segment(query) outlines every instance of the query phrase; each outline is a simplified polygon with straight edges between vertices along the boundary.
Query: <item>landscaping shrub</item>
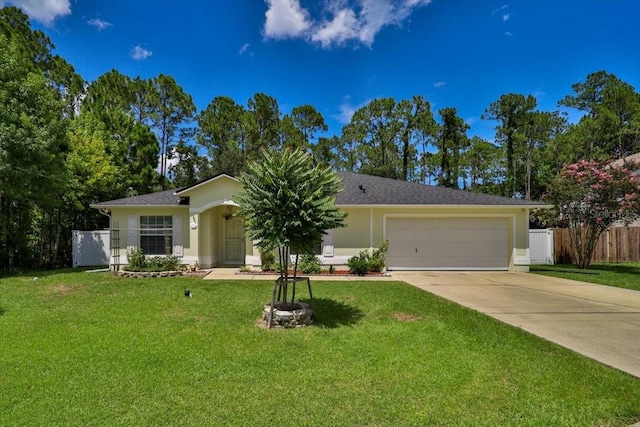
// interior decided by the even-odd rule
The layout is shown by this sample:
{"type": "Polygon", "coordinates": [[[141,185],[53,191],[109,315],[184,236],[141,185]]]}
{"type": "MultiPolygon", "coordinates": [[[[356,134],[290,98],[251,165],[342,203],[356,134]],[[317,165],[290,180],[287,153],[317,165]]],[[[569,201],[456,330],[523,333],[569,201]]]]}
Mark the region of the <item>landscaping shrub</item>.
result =
{"type": "Polygon", "coordinates": [[[368,263],[368,270],[371,272],[381,272],[385,268],[386,264],[386,256],[388,249],[388,240],[384,240],[377,249],[375,249],[369,258],[368,263]]]}
{"type": "Polygon", "coordinates": [[[133,248],[128,250],[127,249],[128,270],[133,271],[141,271],[147,268],[147,259],[142,249],[138,248],[133,248]]]}
{"type": "Polygon", "coordinates": [[[277,262],[273,264],[273,269],[272,271],[279,273],[283,272],[284,268],[283,264],[279,262],[277,262]]]}
{"type": "Polygon", "coordinates": [[[361,251],[358,256],[351,257],[347,264],[351,274],[363,275],[369,272],[380,272],[386,267],[386,256],[388,249],[388,241],[384,240],[379,247],[374,250],[371,255],[366,251],[361,251]]]}
{"type": "Polygon", "coordinates": [[[148,259],[147,264],[149,270],[158,271],[175,271],[179,269],[180,263],[179,258],[173,255],[167,256],[159,256],[148,259]]]}
{"type": "Polygon", "coordinates": [[[143,250],[139,248],[134,248],[127,251],[128,266],[125,267],[126,270],[139,272],[142,271],[176,271],[180,269],[180,261],[178,257],[174,255],[150,257],[145,256],[143,250]]]}
{"type": "Polygon", "coordinates": [[[149,257],[147,261],[147,269],[150,270],[154,270],[159,271],[164,270],[165,264],[163,257],[149,257]]]}
{"type": "Polygon", "coordinates": [[[180,269],[180,260],[177,256],[173,255],[171,255],[165,257],[167,270],[169,270],[176,271],[180,269]]]}
{"type": "Polygon", "coordinates": [[[364,275],[368,272],[369,266],[369,254],[365,251],[361,251],[358,256],[354,256],[349,259],[347,264],[349,268],[349,271],[351,274],[364,275]]]}
{"type": "Polygon", "coordinates": [[[274,251],[270,250],[264,252],[260,250],[261,267],[263,271],[276,271],[276,264],[275,255],[274,251]]]}
{"type": "Polygon", "coordinates": [[[323,267],[319,259],[316,255],[312,254],[302,254],[298,267],[298,268],[302,273],[309,274],[319,273],[322,271],[323,267]]]}

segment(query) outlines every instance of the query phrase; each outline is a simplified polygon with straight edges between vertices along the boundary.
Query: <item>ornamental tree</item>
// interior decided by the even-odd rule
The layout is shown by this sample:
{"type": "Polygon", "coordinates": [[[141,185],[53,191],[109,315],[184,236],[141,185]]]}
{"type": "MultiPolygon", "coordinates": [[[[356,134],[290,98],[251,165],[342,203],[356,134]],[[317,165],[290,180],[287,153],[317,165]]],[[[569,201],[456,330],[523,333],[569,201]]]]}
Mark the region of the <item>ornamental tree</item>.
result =
{"type": "Polygon", "coordinates": [[[640,201],[638,195],[640,191],[640,165],[633,163],[625,163],[622,167],[614,168],[603,162],[585,160],[565,166],[549,187],[547,199],[554,204],[560,222],[568,227],[574,258],[579,268],[589,268],[595,245],[602,233],[608,229],[615,223],[626,225],[640,217],[640,201]]]}
{"type": "MultiPolygon", "coordinates": [[[[263,252],[278,250],[280,265],[279,273],[283,284],[283,302],[287,303],[287,289],[290,254],[295,253],[294,269],[294,284],[299,254],[312,253],[327,230],[344,226],[343,221],[346,214],[335,207],[336,196],[341,189],[340,179],[330,167],[314,164],[312,157],[300,149],[286,149],[282,151],[263,151],[261,160],[249,163],[246,170],[238,177],[245,190],[233,198],[240,207],[239,215],[245,217],[245,226],[248,237],[256,242],[256,246],[263,252]]],[[[294,303],[295,291],[293,291],[290,303],[294,303]]]]}

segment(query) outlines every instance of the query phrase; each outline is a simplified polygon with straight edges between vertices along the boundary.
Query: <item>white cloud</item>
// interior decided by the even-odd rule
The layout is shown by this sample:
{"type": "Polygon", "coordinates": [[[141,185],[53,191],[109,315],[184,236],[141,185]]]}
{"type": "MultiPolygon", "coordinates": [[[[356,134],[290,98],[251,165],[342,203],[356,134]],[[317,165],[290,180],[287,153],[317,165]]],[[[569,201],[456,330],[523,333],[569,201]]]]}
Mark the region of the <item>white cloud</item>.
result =
{"type": "Polygon", "coordinates": [[[496,9],[495,8],[492,12],[492,16],[493,15],[502,11],[508,8],[509,6],[506,4],[501,7],[496,9]]]}
{"type": "Polygon", "coordinates": [[[504,14],[503,14],[502,18],[503,22],[505,22],[509,20],[510,16],[510,14],[506,13],[504,14]]]}
{"type": "Polygon", "coordinates": [[[250,46],[250,44],[248,43],[246,43],[240,47],[238,54],[239,52],[239,55],[243,55],[247,50],[250,46]]]}
{"type": "Polygon", "coordinates": [[[372,45],[377,34],[385,27],[391,25],[399,26],[419,7],[429,5],[432,0],[327,0],[322,4],[322,8],[317,18],[313,18],[308,10],[302,8],[299,0],[265,0],[269,8],[266,13],[266,20],[264,28],[264,36],[275,38],[301,38],[319,43],[325,48],[336,45],[340,46],[352,41],[368,46],[372,45]]]}
{"type": "Polygon", "coordinates": [[[409,8],[429,5],[431,2],[431,0],[406,0],[404,4],[405,6],[409,8]]]}
{"type": "Polygon", "coordinates": [[[130,56],[135,60],[144,60],[152,55],[152,51],[143,48],[139,45],[137,45],[130,50],[130,56]]]}
{"type": "Polygon", "coordinates": [[[370,46],[373,42],[377,33],[386,25],[397,22],[405,18],[404,14],[406,9],[402,9],[395,11],[391,4],[387,1],[383,0],[362,0],[362,7],[361,16],[363,23],[359,36],[359,40],[366,45],[370,46]]]}
{"type": "Polygon", "coordinates": [[[339,113],[333,116],[339,123],[343,124],[347,124],[350,122],[353,115],[357,109],[349,104],[348,103],[344,103],[339,106],[339,113]]]}
{"type": "Polygon", "coordinates": [[[99,30],[97,31],[101,31],[109,27],[113,26],[113,24],[109,22],[101,20],[100,18],[95,18],[88,20],[87,23],[92,26],[94,26],[99,30]]]}
{"type": "Polygon", "coordinates": [[[445,86],[446,84],[446,82],[442,81],[437,81],[439,82],[434,82],[433,86],[435,87],[433,88],[441,88],[445,86]]]}
{"type": "Polygon", "coordinates": [[[510,32],[505,32],[505,36],[512,37],[512,33],[510,32]]]}
{"type": "Polygon", "coordinates": [[[359,24],[353,11],[348,9],[344,9],[337,12],[332,21],[325,23],[322,27],[315,31],[311,38],[313,41],[320,42],[323,47],[330,47],[332,43],[342,44],[351,39],[357,38],[359,24]]]}
{"type": "Polygon", "coordinates": [[[170,173],[172,169],[180,163],[179,158],[172,153],[167,156],[168,155],[161,155],[159,156],[158,165],[156,170],[159,174],[161,172],[162,168],[163,161],[166,159],[166,170],[167,176],[170,176],[170,173]]]}
{"type": "Polygon", "coordinates": [[[331,116],[335,119],[340,123],[344,125],[350,123],[352,117],[355,112],[359,109],[369,104],[371,101],[370,99],[354,107],[351,103],[351,97],[347,95],[342,98],[342,103],[338,106],[339,113],[331,116]]]}
{"type": "Polygon", "coordinates": [[[62,17],[71,14],[70,4],[70,0],[9,0],[8,2],[0,1],[0,7],[3,7],[6,3],[11,4],[23,10],[30,18],[38,21],[48,26],[50,26],[58,17],[62,17]]]}
{"type": "Polygon", "coordinates": [[[310,24],[308,20],[308,11],[302,8],[300,4],[300,0],[265,0],[268,5],[268,9],[265,14],[266,18],[264,29],[264,36],[278,39],[281,38],[293,38],[301,35],[309,28],[310,24]]]}

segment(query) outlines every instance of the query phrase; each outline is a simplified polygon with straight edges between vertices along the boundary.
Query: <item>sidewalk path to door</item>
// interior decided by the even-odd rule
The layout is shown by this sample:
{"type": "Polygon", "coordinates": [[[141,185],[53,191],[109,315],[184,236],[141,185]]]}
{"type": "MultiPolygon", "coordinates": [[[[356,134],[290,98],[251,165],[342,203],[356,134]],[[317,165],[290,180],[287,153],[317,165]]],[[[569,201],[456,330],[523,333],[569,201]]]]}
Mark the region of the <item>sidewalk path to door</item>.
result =
{"type": "MultiPolygon", "coordinates": [[[[238,268],[213,268],[208,275],[203,278],[206,280],[243,280],[247,281],[251,280],[272,281],[276,280],[279,276],[276,274],[264,274],[238,273],[238,268]]],[[[390,276],[368,276],[346,275],[316,275],[309,277],[314,281],[397,281],[400,279],[390,276]]]]}

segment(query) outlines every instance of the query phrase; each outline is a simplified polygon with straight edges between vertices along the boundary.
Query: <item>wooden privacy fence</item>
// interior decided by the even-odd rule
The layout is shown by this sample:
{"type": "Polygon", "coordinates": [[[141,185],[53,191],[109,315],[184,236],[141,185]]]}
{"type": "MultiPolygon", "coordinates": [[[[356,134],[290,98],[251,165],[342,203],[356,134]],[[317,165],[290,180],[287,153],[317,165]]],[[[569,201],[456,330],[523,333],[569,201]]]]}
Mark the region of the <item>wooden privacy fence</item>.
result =
{"type": "MultiPolygon", "coordinates": [[[[610,262],[614,263],[625,262],[640,262],[640,227],[613,227],[603,233],[596,244],[591,262],[610,262]]],[[[569,229],[554,229],[554,251],[556,263],[569,263],[574,262],[570,244],[569,229]]]]}

